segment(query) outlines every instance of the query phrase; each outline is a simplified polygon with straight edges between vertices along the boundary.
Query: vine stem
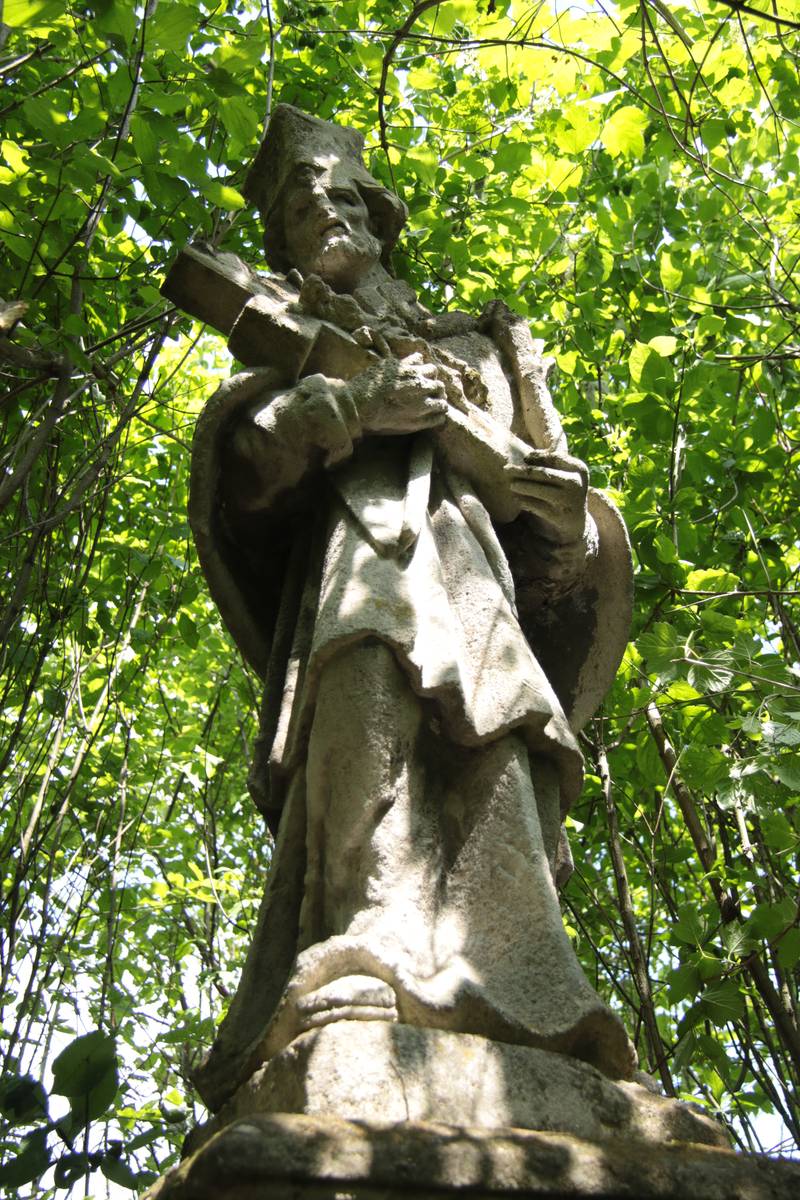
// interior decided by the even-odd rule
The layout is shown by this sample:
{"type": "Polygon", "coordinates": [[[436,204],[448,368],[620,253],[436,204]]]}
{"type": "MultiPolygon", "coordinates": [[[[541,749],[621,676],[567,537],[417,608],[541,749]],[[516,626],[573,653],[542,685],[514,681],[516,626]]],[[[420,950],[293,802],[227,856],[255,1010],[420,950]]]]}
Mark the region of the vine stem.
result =
{"type": "Polygon", "coordinates": [[[393,187],[395,182],[393,169],[389,154],[385,105],[386,87],[390,66],[397,49],[410,30],[422,14],[430,8],[438,6],[441,0],[420,0],[411,11],[403,24],[395,33],[383,57],[378,92],[378,110],[380,137],[380,144],[386,156],[393,187]]]}
{"type": "Polygon", "coordinates": [[[613,794],[613,783],[605,747],[601,744],[596,747],[596,756],[607,815],[611,856],[621,916],[630,949],[635,983],[641,1002],[641,1013],[650,1050],[650,1060],[657,1068],[661,1082],[667,1095],[675,1096],[675,1089],[664,1051],[664,1045],[658,1027],[646,959],[636,924],[627,872],[620,842],[619,820],[613,794]]]}

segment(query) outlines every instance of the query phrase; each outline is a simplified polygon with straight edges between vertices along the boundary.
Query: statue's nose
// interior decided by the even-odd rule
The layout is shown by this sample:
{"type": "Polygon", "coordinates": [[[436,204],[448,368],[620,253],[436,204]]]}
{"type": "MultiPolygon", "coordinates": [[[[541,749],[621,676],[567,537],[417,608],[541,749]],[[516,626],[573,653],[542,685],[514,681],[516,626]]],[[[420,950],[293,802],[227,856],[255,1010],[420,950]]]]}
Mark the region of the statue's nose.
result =
{"type": "Polygon", "coordinates": [[[316,195],[316,210],[318,223],[324,227],[331,222],[343,223],[342,216],[334,202],[325,192],[322,191],[316,195]]]}

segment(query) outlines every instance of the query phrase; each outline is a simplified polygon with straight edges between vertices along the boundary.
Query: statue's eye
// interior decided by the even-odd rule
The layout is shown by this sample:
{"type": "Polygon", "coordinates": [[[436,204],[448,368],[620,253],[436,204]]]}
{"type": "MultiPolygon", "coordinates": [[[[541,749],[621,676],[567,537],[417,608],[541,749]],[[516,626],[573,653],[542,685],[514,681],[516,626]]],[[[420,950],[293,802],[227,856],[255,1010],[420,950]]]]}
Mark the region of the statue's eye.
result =
{"type": "Polygon", "coordinates": [[[298,215],[308,211],[312,204],[314,198],[312,188],[303,185],[293,188],[287,197],[288,205],[292,212],[298,215]]]}

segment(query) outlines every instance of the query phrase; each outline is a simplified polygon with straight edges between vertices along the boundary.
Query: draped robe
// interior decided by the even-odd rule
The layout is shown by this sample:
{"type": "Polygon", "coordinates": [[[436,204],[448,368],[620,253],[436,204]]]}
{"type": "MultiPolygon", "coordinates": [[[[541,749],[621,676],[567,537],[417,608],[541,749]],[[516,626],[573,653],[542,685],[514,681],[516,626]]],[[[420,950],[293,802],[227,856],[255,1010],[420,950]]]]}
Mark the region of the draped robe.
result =
{"type": "MultiPolygon", "coordinates": [[[[635,1061],[624,1027],[588,984],[563,928],[555,883],[569,871],[561,824],[581,785],[582,761],[575,729],[614,675],[624,639],[608,614],[627,603],[623,527],[607,502],[593,493],[580,571],[555,583],[524,519],[496,529],[481,498],[481,479],[465,475],[440,434],[363,438],[346,387],[315,378],[281,391],[268,371],[250,373],[224,384],[199,423],[194,452],[192,518],[201,559],[224,618],[266,681],[260,736],[251,774],[252,793],[277,836],[262,908],[238,992],[195,1081],[214,1110],[262,1063],[304,1030],[332,1017],[396,1020],[552,1049],[590,1061],[615,1078],[629,1076],[635,1061]],[[336,989],[354,975],[363,983],[359,1005],[336,989]]],[[[447,352],[483,376],[490,409],[481,419],[507,431],[514,418],[514,373],[490,338],[475,333],[452,340],[447,352]]]]}

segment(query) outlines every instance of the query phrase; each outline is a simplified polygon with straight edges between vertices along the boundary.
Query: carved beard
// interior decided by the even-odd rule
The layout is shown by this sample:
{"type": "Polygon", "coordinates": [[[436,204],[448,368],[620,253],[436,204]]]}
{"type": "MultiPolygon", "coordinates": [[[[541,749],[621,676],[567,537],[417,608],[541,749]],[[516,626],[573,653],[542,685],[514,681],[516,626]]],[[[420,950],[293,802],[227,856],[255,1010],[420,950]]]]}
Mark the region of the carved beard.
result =
{"type": "Polygon", "coordinates": [[[354,232],[338,224],[324,231],[320,237],[320,246],[306,273],[315,273],[336,290],[352,290],[370,269],[379,262],[382,250],[382,243],[372,233],[354,232]]]}

